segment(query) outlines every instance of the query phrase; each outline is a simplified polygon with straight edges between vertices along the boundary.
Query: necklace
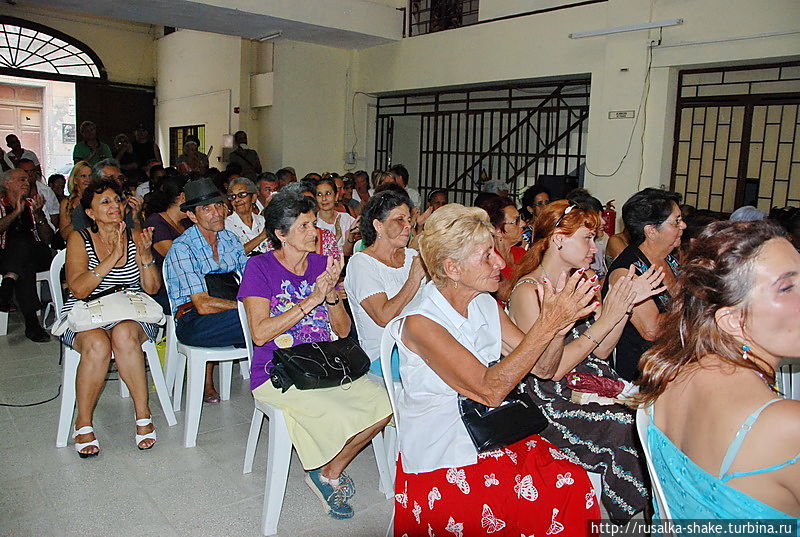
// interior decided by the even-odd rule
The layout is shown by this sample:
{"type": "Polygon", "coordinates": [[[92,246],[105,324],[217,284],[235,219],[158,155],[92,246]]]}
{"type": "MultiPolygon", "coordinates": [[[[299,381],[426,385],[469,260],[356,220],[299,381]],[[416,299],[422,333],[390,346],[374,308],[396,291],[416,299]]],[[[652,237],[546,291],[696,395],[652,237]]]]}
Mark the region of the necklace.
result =
{"type": "Polygon", "coordinates": [[[778,395],[782,397],[785,397],[783,393],[778,389],[775,382],[770,383],[765,375],[759,371],[754,371],[771,390],[778,395]]]}

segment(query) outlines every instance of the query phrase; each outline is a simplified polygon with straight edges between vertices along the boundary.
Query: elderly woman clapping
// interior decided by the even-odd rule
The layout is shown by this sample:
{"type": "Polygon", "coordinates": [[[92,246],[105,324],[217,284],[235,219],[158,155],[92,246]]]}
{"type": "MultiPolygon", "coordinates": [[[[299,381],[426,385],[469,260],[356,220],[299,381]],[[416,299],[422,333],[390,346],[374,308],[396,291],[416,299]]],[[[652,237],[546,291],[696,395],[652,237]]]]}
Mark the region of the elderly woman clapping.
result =
{"type": "Polygon", "coordinates": [[[542,286],[541,314],[527,335],[517,328],[489,294],[497,290],[504,261],[494,248],[494,228],[484,210],[450,203],[432,214],[420,239],[420,252],[432,280],[421,291],[420,301],[387,326],[384,338],[392,338],[399,348],[401,385],[396,404],[400,445],[396,480],[395,535],[417,533],[420,526],[437,535],[457,527],[466,535],[480,535],[505,528],[509,535],[554,533],[564,531],[566,535],[585,535],[587,519],[600,516],[586,473],[540,436],[534,434],[500,450],[479,454],[459,413],[459,396],[496,408],[529,372],[548,379],[555,372],[559,361],[543,359],[543,353],[557,333],[597,308],[593,298],[594,283],[560,275],[555,291],[548,285],[542,286]]]}
{"type": "Polygon", "coordinates": [[[257,190],[255,185],[250,179],[239,177],[231,181],[227,189],[228,199],[233,209],[232,213],[225,219],[225,229],[233,232],[243,244],[246,255],[252,255],[265,252],[268,248],[266,231],[264,225],[264,216],[253,212],[257,190]]]}
{"type": "Polygon", "coordinates": [[[420,258],[415,250],[407,248],[412,222],[409,197],[403,192],[388,190],[372,196],[363,208],[360,226],[364,250],[353,255],[349,262],[345,282],[345,289],[350,300],[360,344],[372,361],[371,372],[381,375],[379,355],[380,341],[385,325],[398,315],[416,296],[425,275],[420,258]]]}
{"type": "Polygon", "coordinates": [[[340,387],[299,390],[293,386],[283,393],[269,381],[274,349],[331,340],[333,331],[342,338],[348,334],[352,323],[335,288],[343,263],[316,253],[317,232],[314,200],[309,197],[280,193],[273,197],[264,213],[267,232],[274,250],[252,258],[247,265],[239,291],[239,298],[244,303],[255,348],[252,359],[251,382],[254,397],[282,410],[292,442],[307,473],[306,482],[322,501],[326,511],[333,518],[351,518],[354,512],[347,500],[356,492],[353,482],[343,471],[355,456],[390,421],[391,409],[384,387],[364,377],[355,380],[344,389],[340,387]]]}

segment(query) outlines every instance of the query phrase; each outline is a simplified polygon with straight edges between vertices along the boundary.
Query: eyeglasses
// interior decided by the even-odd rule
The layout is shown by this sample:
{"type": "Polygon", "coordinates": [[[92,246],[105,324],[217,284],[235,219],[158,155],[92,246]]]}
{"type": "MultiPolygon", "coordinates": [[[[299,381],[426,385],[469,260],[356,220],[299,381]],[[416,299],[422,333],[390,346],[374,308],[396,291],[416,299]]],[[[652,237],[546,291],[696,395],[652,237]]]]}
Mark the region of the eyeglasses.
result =
{"type": "Polygon", "coordinates": [[[678,227],[683,223],[683,220],[681,216],[677,216],[674,221],[672,220],[667,220],[663,223],[666,223],[671,225],[677,228],[678,227]]]}
{"type": "Polygon", "coordinates": [[[318,197],[332,197],[336,194],[335,193],[331,191],[326,191],[328,192],[317,192],[316,195],[318,197]]]}
{"type": "Polygon", "coordinates": [[[503,222],[504,225],[519,225],[522,219],[522,217],[521,216],[517,216],[516,219],[513,220],[509,222],[503,222]]]}
{"type": "Polygon", "coordinates": [[[571,203],[565,210],[561,217],[559,217],[554,226],[555,228],[559,227],[559,226],[565,217],[574,209],[578,208],[578,205],[574,204],[571,203]]]}
{"type": "Polygon", "coordinates": [[[230,201],[236,200],[234,199],[239,198],[241,199],[245,198],[249,196],[253,194],[249,192],[241,192],[237,194],[229,194],[226,198],[230,201]]]}
{"type": "Polygon", "coordinates": [[[540,200],[535,202],[535,206],[540,207],[540,206],[544,206],[550,203],[549,200],[540,200]]]}

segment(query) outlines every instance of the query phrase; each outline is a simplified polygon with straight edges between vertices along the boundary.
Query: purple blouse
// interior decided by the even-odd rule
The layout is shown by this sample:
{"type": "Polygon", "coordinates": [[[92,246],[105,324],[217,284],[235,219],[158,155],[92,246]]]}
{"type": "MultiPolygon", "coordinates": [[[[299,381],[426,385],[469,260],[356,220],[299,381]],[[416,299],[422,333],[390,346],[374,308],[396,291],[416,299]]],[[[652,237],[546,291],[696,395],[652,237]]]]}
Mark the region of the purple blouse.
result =
{"type": "MultiPolygon", "coordinates": [[[[153,227],[153,237],[152,241],[154,245],[159,242],[166,240],[173,241],[183,233],[174,228],[169,222],[167,222],[160,213],[154,213],[149,216],[144,223],[143,228],[153,227]]],[[[162,266],[165,258],[153,246],[151,248],[155,262],[158,266],[162,266]]],[[[183,218],[180,223],[187,229],[193,224],[189,218],[183,218]]]]}
{"type": "MultiPolygon", "coordinates": [[[[310,295],[314,288],[316,278],[326,269],[327,257],[314,253],[309,253],[307,259],[307,269],[305,275],[297,275],[288,270],[275,258],[274,251],[251,257],[247,263],[238,294],[239,301],[246,297],[260,297],[270,299],[270,315],[274,317],[289,310],[310,295]]],[[[322,303],[287,331],[261,346],[254,346],[250,377],[251,391],[269,380],[269,371],[272,367],[273,349],[291,347],[299,344],[332,340],[327,310],[322,303]]]]}

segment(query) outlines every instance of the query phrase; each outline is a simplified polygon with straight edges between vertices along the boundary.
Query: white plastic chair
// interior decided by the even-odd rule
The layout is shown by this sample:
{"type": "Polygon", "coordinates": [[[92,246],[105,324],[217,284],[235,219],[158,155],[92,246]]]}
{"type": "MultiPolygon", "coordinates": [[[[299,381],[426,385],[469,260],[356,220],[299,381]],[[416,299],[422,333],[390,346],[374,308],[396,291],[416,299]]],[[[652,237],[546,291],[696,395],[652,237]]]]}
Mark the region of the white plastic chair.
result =
{"type": "MultiPolygon", "coordinates": [[[[62,377],[62,385],[59,422],[57,430],[56,447],[66,447],[75,407],[77,370],[80,359],[80,354],[72,348],[62,345],[63,350],[62,377]]],[[[168,427],[177,423],[169,393],[155,346],[149,339],[142,347],[147,359],[151,374],[168,427]]],[[[48,280],[49,287],[56,315],[59,315],[63,305],[60,277],[61,270],[65,262],[66,250],[60,250],[51,262],[48,280]]],[[[129,393],[124,382],[120,378],[119,383],[121,396],[128,397],[129,393]]]]}
{"type": "MultiPolygon", "coordinates": [[[[269,435],[265,489],[261,527],[263,535],[267,536],[276,534],[287,483],[292,450],[292,444],[285,421],[283,412],[279,409],[258,400],[254,399],[255,406],[251,423],[244,460],[243,474],[251,473],[264,416],[269,419],[269,435]]],[[[389,482],[389,475],[386,467],[386,452],[382,435],[378,434],[371,440],[380,475],[381,491],[389,498],[394,496],[393,484],[389,482]]],[[[238,310],[246,341],[248,356],[252,356],[253,345],[244,304],[239,301],[238,310]]]]}
{"type": "MultiPolygon", "coordinates": [[[[636,425],[639,438],[641,442],[645,458],[652,485],[652,492],[658,506],[660,516],[662,520],[668,519],[672,519],[671,513],[660,481],[652,461],[652,455],[648,443],[648,427],[651,419],[645,409],[641,408],[636,411],[636,425]]],[[[666,533],[667,537],[673,534],[666,533]]]]}
{"type": "MultiPolygon", "coordinates": [[[[233,360],[250,359],[246,348],[238,348],[231,346],[205,348],[182,344],[176,337],[168,338],[168,342],[174,342],[174,352],[170,357],[175,365],[169,364],[170,376],[174,370],[174,381],[173,402],[175,410],[180,410],[182,396],[184,376],[186,377],[187,393],[184,438],[184,447],[195,447],[203,403],[203,394],[206,371],[206,363],[211,362],[220,362],[220,395],[222,400],[229,400],[230,394],[233,360]]],[[[170,309],[174,311],[174,306],[170,297],[170,309]]],[[[164,280],[165,289],[167,287],[166,280],[164,280]]],[[[171,317],[174,325],[176,321],[171,317]]]]}
{"type": "Polygon", "coordinates": [[[792,358],[784,358],[781,362],[777,376],[779,384],[779,388],[784,395],[789,399],[800,400],[800,359],[792,358]]]}

